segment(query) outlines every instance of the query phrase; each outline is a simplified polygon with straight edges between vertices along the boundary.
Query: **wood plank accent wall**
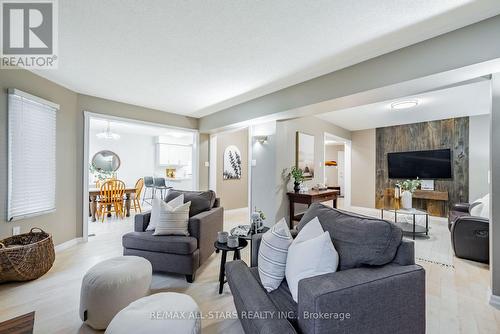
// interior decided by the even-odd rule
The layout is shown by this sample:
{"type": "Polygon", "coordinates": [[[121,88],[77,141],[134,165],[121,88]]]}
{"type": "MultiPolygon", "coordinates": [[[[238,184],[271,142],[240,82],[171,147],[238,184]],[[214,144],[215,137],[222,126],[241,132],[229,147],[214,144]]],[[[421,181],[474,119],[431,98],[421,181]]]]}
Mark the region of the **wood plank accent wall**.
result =
{"type": "MultiPolygon", "coordinates": [[[[389,200],[386,189],[394,187],[398,180],[388,179],[387,153],[396,152],[451,148],[453,161],[453,180],[435,180],[435,190],[448,192],[449,199],[445,214],[447,214],[447,210],[452,204],[460,202],[468,202],[469,184],[469,117],[458,118],[387,127],[376,129],[376,208],[383,208],[389,200]]],[[[413,199],[414,207],[426,209],[427,204],[425,199],[413,199]]]]}

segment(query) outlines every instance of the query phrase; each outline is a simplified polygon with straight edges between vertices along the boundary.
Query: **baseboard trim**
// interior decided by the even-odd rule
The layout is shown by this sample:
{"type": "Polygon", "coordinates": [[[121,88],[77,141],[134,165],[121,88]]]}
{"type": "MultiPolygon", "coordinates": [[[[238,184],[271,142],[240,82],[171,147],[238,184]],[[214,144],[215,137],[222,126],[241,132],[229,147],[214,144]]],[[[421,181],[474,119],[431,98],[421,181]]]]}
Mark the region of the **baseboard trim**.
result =
{"type": "Polygon", "coordinates": [[[489,304],[498,309],[500,309],[500,296],[492,294],[491,290],[489,290],[489,304]]]}
{"type": "Polygon", "coordinates": [[[79,238],[72,239],[55,246],[55,252],[57,253],[72,247],[83,241],[83,238],[79,237],[79,238]]]}

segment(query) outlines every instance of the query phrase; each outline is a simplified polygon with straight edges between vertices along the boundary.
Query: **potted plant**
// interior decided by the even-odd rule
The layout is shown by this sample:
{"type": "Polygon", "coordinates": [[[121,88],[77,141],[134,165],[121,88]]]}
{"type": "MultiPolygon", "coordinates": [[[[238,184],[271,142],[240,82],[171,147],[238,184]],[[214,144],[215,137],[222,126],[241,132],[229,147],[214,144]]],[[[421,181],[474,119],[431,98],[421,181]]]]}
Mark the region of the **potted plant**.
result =
{"type": "Polygon", "coordinates": [[[295,192],[299,192],[300,190],[300,184],[303,182],[304,178],[303,171],[299,168],[296,166],[292,166],[294,167],[291,167],[290,175],[294,180],[294,190],[295,192]]]}
{"type": "Polygon", "coordinates": [[[407,180],[400,182],[399,182],[395,185],[400,188],[401,192],[401,207],[404,209],[411,209],[412,207],[412,196],[415,191],[419,188],[421,184],[421,180],[418,179],[414,180],[407,180]]]}

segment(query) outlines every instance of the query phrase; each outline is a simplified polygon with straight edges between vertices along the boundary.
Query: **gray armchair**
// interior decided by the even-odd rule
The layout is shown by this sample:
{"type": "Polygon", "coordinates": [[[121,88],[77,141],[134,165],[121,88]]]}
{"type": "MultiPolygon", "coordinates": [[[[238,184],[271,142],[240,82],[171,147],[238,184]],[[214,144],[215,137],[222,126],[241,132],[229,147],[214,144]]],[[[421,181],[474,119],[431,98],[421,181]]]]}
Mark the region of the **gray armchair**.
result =
{"type": "Polygon", "coordinates": [[[223,209],[213,191],[203,192],[194,192],[170,190],[165,200],[169,201],[182,193],[185,197],[185,202],[191,201],[190,214],[188,226],[189,236],[182,236],[168,235],[154,236],[152,231],[145,231],[150,222],[151,212],[146,212],[135,216],[134,232],[127,233],[122,237],[123,254],[139,256],[146,258],[151,262],[154,271],[168,272],[184,274],[188,282],[193,282],[197,270],[210,256],[214,251],[213,243],[217,237],[217,232],[223,230],[223,209]]]}
{"type": "Polygon", "coordinates": [[[226,273],[241,323],[246,333],[315,333],[425,333],[425,272],[423,268],[415,264],[414,247],[413,241],[402,240],[402,230],[392,223],[335,209],[316,203],[311,206],[298,225],[298,231],[314,217],[318,217],[325,231],[329,231],[334,245],[339,253],[339,268],[337,272],[304,279],[299,282],[298,304],[292,299],[285,279],[278,289],[268,294],[260,283],[258,268],[258,250],[262,235],[254,235],[254,251],[251,268],[241,261],[232,261],[226,265],[226,273]]]}

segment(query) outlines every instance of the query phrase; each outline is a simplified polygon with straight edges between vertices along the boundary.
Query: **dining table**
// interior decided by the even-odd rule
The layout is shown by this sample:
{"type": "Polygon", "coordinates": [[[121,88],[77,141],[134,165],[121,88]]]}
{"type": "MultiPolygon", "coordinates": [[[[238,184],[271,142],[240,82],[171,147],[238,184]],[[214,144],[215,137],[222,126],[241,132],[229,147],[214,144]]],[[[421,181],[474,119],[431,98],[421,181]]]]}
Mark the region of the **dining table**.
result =
{"type": "MultiPolygon", "coordinates": [[[[100,194],[100,188],[89,188],[89,198],[90,204],[89,217],[91,217],[92,222],[96,222],[96,215],[98,198],[100,194]]],[[[130,216],[131,194],[136,192],[136,188],[134,187],[126,187],[124,191],[125,195],[125,204],[126,216],[128,217],[130,216]]],[[[110,217],[112,213],[108,212],[107,216],[110,217]]]]}

